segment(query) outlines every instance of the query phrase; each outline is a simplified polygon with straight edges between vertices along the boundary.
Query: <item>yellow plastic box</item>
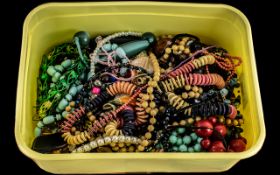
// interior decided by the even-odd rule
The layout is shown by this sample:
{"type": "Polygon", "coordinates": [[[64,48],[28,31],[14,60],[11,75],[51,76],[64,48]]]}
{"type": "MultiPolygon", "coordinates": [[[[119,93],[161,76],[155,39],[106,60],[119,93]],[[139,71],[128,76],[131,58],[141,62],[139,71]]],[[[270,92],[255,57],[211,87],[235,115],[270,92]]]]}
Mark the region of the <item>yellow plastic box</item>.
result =
{"type": "Polygon", "coordinates": [[[18,147],[24,154],[33,160],[44,170],[54,173],[106,173],[129,172],[215,172],[228,170],[240,160],[255,155],[261,148],[265,138],[265,128],[258,80],[253,46],[250,25],[246,17],[239,10],[227,5],[213,4],[175,3],[151,2],[87,2],[85,3],[50,3],[39,6],[30,12],[24,21],[21,55],[18,80],[15,133],[18,147]],[[31,120],[35,112],[36,96],[36,81],[39,71],[42,55],[57,44],[71,40],[74,33],[81,30],[88,31],[93,36],[121,31],[148,31],[157,34],[166,34],[189,33],[199,36],[203,42],[209,43],[224,47],[233,55],[241,56],[243,60],[242,67],[239,72],[241,80],[243,113],[245,118],[244,135],[248,140],[247,150],[240,153],[92,153],[70,154],[43,154],[33,151],[31,147],[34,138],[33,130],[36,123],[31,120]]]}

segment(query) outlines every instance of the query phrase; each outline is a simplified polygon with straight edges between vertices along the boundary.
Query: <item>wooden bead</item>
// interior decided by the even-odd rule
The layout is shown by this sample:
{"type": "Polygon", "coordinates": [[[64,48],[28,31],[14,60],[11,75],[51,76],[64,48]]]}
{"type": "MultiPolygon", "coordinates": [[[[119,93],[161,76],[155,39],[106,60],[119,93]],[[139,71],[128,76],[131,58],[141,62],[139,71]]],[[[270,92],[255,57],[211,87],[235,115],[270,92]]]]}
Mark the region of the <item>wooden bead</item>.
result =
{"type": "Polygon", "coordinates": [[[150,107],[148,107],[145,109],[146,113],[150,113],[150,112],[152,108],[150,107]]]}
{"type": "Polygon", "coordinates": [[[141,105],[143,108],[147,108],[148,106],[148,102],[147,101],[143,101],[141,104],[141,105]]]}
{"type": "Polygon", "coordinates": [[[145,135],[146,140],[147,139],[151,139],[152,135],[150,132],[146,132],[145,135]]]}
{"type": "Polygon", "coordinates": [[[90,121],[92,122],[96,120],[96,117],[93,115],[92,114],[89,118],[90,121]]]}
{"type": "Polygon", "coordinates": [[[191,90],[188,94],[189,98],[194,98],[195,97],[195,93],[192,91],[191,90]]]}
{"type": "Polygon", "coordinates": [[[165,50],[166,53],[169,54],[171,53],[171,48],[167,47],[165,50]]]}
{"type": "Polygon", "coordinates": [[[188,93],[187,92],[183,92],[182,94],[182,98],[185,99],[189,98],[188,97],[188,93]]]}
{"type": "Polygon", "coordinates": [[[147,93],[150,94],[154,93],[153,92],[153,87],[148,87],[147,89],[147,93]]]}
{"type": "Polygon", "coordinates": [[[140,152],[144,151],[145,148],[141,145],[140,145],[137,147],[138,151],[142,151],[140,152]]]}
{"type": "Polygon", "coordinates": [[[193,90],[191,91],[198,92],[199,88],[197,86],[193,86],[192,89],[193,90]]]}
{"type": "Polygon", "coordinates": [[[142,146],[144,147],[148,146],[149,143],[148,140],[143,140],[141,143],[142,146]]]}
{"type": "Polygon", "coordinates": [[[154,126],[153,125],[149,125],[147,129],[148,129],[149,133],[150,132],[154,131],[154,126]]]}
{"type": "Polygon", "coordinates": [[[149,105],[152,109],[156,107],[156,103],[153,101],[152,100],[149,104],[149,105]]]}
{"type": "Polygon", "coordinates": [[[89,118],[92,114],[92,112],[88,112],[87,115],[89,118]]]}
{"type": "Polygon", "coordinates": [[[186,120],[181,120],[179,124],[182,126],[185,126],[187,124],[186,120]]]}
{"type": "Polygon", "coordinates": [[[64,109],[68,112],[72,111],[71,110],[71,108],[72,107],[68,106],[64,109]]]}
{"type": "Polygon", "coordinates": [[[75,105],[75,102],[73,101],[71,101],[69,105],[72,107],[76,106],[75,105]]]}
{"type": "Polygon", "coordinates": [[[190,89],[191,91],[191,86],[190,85],[186,85],[185,88],[185,90],[189,91],[190,89]]]}
{"type": "Polygon", "coordinates": [[[168,59],[169,57],[169,55],[168,54],[164,54],[163,57],[164,59],[168,59]]]}
{"type": "Polygon", "coordinates": [[[194,123],[194,119],[192,118],[188,118],[187,121],[188,124],[193,124],[194,123]]]}
{"type": "Polygon", "coordinates": [[[227,126],[231,126],[232,122],[232,120],[228,118],[226,120],[226,124],[227,126]]]}
{"type": "Polygon", "coordinates": [[[156,118],[152,117],[152,119],[151,117],[149,121],[151,124],[155,124],[156,122],[156,118]]]}
{"type": "Polygon", "coordinates": [[[178,50],[178,46],[176,45],[172,45],[172,49],[173,51],[177,51],[178,50]]]}
{"type": "Polygon", "coordinates": [[[71,132],[74,133],[75,133],[76,129],[75,127],[71,127],[71,132]]]}

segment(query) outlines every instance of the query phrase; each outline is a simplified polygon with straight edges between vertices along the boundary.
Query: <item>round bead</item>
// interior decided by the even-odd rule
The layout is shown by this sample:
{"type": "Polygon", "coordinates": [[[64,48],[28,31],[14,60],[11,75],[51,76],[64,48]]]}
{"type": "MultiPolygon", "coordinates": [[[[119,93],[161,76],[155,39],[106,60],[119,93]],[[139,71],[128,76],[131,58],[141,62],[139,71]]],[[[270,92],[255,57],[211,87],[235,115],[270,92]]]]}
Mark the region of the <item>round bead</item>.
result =
{"type": "Polygon", "coordinates": [[[177,142],[176,143],[177,145],[181,145],[183,143],[182,138],[177,138],[177,142]]]}
{"type": "Polygon", "coordinates": [[[115,147],[116,145],[116,143],[111,143],[110,145],[111,147],[115,147]]]}
{"type": "Polygon", "coordinates": [[[145,138],[148,139],[149,139],[153,136],[152,135],[150,132],[146,132],[145,134],[145,138]]]}
{"type": "Polygon", "coordinates": [[[144,151],[145,148],[141,145],[140,145],[136,148],[140,151],[144,151]]]}
{"type": "Polygon", "coordinates": [[[76,106],[75,105],[75,103],[76,102],[72,101],[68,104],[72,107],[76,106]]]}
{"type": "Polygon", "coordinates": [[[91,94],[96,94],[96,95],[100,94],[101,90],[99,87],[93,87],[91,91],[93,93],[91,94]]]}
{"type": "Polygon", "coordinates": [[[152,94],[150,94],[149,97],[150,100],[154,100],[154,95],[152,94]]]}
{"type": "Polygon", "coordinates": [[[116,147],[112,147],[113,152],[114,151],[118,151],[119,149],[119,147],[115,146],[116,147]]]}
{"type": "Polygon", "coordinates": [[[96,120],[96,117],[93,115],[92,114],[89,118],[90,121],[92,122],[96,120]]]}
{"type": "Polygon", "coordinates": [[[239,124],[238,120],[236,119],[233,120],[233,125],[236,126],[239,124]]]}
{"type": "Polygon", "coordinates": [[[195,96],[195,92],[191,91],[188,93],[189,97],[190,98],[194,98],[195,96]]]}
{"type": "Polygon", "coordinates": [[[168,59],[169,57],[169,55],[168,54],[164,54],[163,57],[164,59],[168,59]]]}
{"type": "Polygon", "coordinates": [[[232,122],[232,120],[228,118],[226,120],[226,124],[227,126],[231,126],[232,122]]]}
{"type": "Polygon", "coordinates": [[[196,91],[194,98],[199,98],[200,94],[197,92],[196,91]]]}
{"type": "Polygon", "coordinates": [[[151,109],[151,107],[148,107],[144,110],[148,113],[150,113],[151,109]]]}
{"type": "Polygon", "coordinates": [[[194,152],[194,148],[192,147],[188,147],[188,152],[194,152]]]}
{"type": "Polygon", "coordinates": [[[71,108],[70,106],[66,106],[65,111],[70,112],[71,108]]]}
{"type": "Polygon", "coordinates": [[[152,117],[152,119],[151,117],[149,121],[151,124],[155,124],[156,122],[156,118],[152,117]]]}
{"type": "Polygon", "coordinates": [[[183,134],[186,130],[185,128],[178,128],[177,131],[179,134],[183,134]]]}
{"type": "Polygon", "coordinates": [[[194,145],[194,151],[196,152],[200,152],[201,150],[201,145],[202,144],[198,143],[194,145]]]}
{"type": "Polygon", "coordinates": [[[149,125],[148,128],[149,133],[150,132],[154,131],[154,126],[153,125],[149,125]]]}
{"type": "Polygon", "coordinates": [[[191,133],[190,135],[193,141],[194,139],[194,141],[197,140],[198,137],[196,133],[191,133]]]}
{"type": "Polygon", "coordinates": [[[179,126],[185,126],[187,124],[186,120],[181,120],[179,124],[181,125],[179,126]]]}
{"type": "Polygon", "coordinates": [[[88,32],[84,31],[80,31],[76,33],[75,32],[74,38],[78,38],[79,44],[80,42],[81,47],[83,47],[83,48],[88,46],[90,42],[90,36],[88,32]]]}
{"type": "Polygon", "coordinates": [[[172,149],[172,150],[176,152],[177,150],[178,152],[178,147],[177,146],[173,146],[172,149]]]}
{"type": "Polygon", "coordinates": [[[147,108],[148,106],[148,102],[147,101],[143,101],[141,104],[141,105],[143,108],[147,108]]]}
{"type": "Polygon", "coordinates": [[[128,151],[129,152],[134,152],[135,148],[134,146],[129,146],[128,151]]]}
{"type": "Polygon", "coordinates": [[[149,143],[148,140],[143,140],[141,143],[141,145],[145,147],[148,146],[149,143]]]}
{"type": "Polygon", "coordinates": [[[152,116],[156,116],[157,112],[158,112],[156,109],[152,109],[150,112],[151,117],[152,116]]]}
{"type": "Polygon", "coordinates": [[[192,139],[190,136],[187,135],[183,137],[183,143],[188,145],[189,144],[191,143],[192,139]]]}
{"type": "Polygon", "coordinates": [[[172,49],[173,51],[177,51],[178,50],[178,46],[176,45],[172,45],[172,49]]]}
{"type": "Polygon", "coordinates": [[[193,86],[192,89],[192,91],[197,92],[199,91],[197,90],[199,90],[197,86],[193,86]]]}
{"type": "Polygon", "coordinates": [[[182,98],[185,99],[189,98],[188,97],[188,93],[187,92],[183,92],[182,94],[182,98]]]}
{"type": "Polygon", "coordinates": [[[184,50],[184,54],[189,54],[190,52],[189,48],[185,48],[184,50]]]}
{"type": "Polygon", "coordinates": [[[117,145],[121,148],[125,146],[125,144],[124,143],[120,143],[117,145]]]}
{"type": "Polygon", "coordinates": [[[152,100],[149,104],[149,105],[151,108],[155,108],[156,107],[156,103],[153,101],[152,100]]]}
{"type": "Polygon", "coordinates": [[[188,118],[187,121],[188,124],[193,124],[194,123],[194,119],[192,118],[188,118]]]}
{"type": "Polygon", "coordinates": [[[182,152],[186,152],[188,149],[186,145],[180,145],[179,147],[179,151],[182,152]]]}
{"type": "Polygon", "coordinates": [[[147,94],[143,94],[141,98],[144,100],[149,100],[149,95],[147,94]]]}
{"type": "Polygon", "coordinates": [[[176,131],[172,131],[171,135],[177,136],[177,132],[176,131]]]}
{"type": "Polygon", "coordinates": [[[153,92],[153,87],[148,87],[147,89],[147,93],[150,94],[154,93],[153,92]]]}
{"type": "Polygon", "coordinates": [[[76,127],[71,127],[71,132],[74,133],[76,132],[76,127]]]}
{"type": "Polygon", "coordinates": [[[124,147],[120,149],[120,152],[127,152],[127,149],[124,147]]]}
{"type": "Polygon", "coordinates": [[[176,144],[177,142],[177,137],[175,135],[171,135],[169,138],[169,142],[173,144],[176,144]]]}
{"type": "Polygon", "coordinates": [[[190,89],[191,91],[191,86],[190,85],[186,85],[185,88],[185,90],[189,91],[190,89]]]}
{"type": "Polygon", "coordinates": [[[153,79],[154,81],[158,82],[160,79],[160,77],[158,76],[154,76],[153,79]]]}
{"type": "Polygon", "coordinates": [[[167,47],[165,50],[166,53],[169,54],[171,53],[171,48],[167,47]]]}
{"type": "Polygon", "coordinates": [[[180,51],[182,51],[186,48],[182,45],[180,45],[179,48],[180,51]]]}

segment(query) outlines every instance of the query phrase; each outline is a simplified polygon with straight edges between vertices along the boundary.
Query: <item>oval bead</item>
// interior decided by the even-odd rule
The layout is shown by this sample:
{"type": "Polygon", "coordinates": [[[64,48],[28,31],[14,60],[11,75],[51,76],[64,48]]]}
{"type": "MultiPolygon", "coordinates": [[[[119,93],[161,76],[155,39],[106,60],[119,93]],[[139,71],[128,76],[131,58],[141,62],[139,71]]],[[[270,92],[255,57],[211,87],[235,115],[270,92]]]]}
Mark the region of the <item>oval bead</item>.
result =
{"type": "Polygon", "coordinates": [[[78,92],[79,92],[83,89],[83,85],[80,85],[76,87],[78,92]]]}
{"type": "Polygon", "coordinates": [[[61,64],[61,66],[63,66],[65,68],[69,67],[71,64],[72,63],[70,59],[68,59],[64,60],[61,64]]]}
{"type": "Polygon", "coordinates": [[[105,44],[104,43],[103,48],[104,50],[108,51],[112,50],[112,45],[109,43],[105,44]]]}
{"type": "Polygon", "coordinates": [[[65,111],[62,112],[62,117],[65,118],[69,112],[65,111]]]}
{"type": "Polygon", "coordinates": [[[53,123],[55,120],[54,116],[53,115],[49,115],[51,116],[48,116],[43,119],[43,123],[46,125],[53,123]]]}
{"type": "Polygon", "coordinates": [[[39,128],[42,128],[44,125],[42,121],[39,121],[37,124],[38,129],[39,128]]]}
{"type": "Polygon", "coordinates": [[[68,94],[65,96],[66,100],[70,102],[72,100],[72,96],[69,94],[68,94]]]}
{"type": "Polygon", "coordinates": [[[56,114],[56,117],[55,117],[57,121],[61,120],[62,118],[61,114],[56,114]]]}
{"type": "Polygon", "coordinates": [[[77,92],[77,88],[74,86],[70,88],[69,93],[70,95],[75,96],[77,92]]]}
{"type": "Polygon", "coordinates": [[[118,45],[114,43],[113,43],[111,47],[112,50],[116,50],[118,47],[118,45]]]}
{"type": "Polygon", "coordinates": [[[35,137],[37,137],[41,135],[41,129],[37,127],[35,127],[34,132],[35,137]]]}
{"type": "Polygon", "coordinates": [[[49,66],[47,70],[47,73],[51,76],[55,76],[53,75],[57,72],[53,66],[49,66]]]}
{"type": "Polygon", "coordinates": [[[52,78],[52,82],[56,83],[58,80],[59,79],[53,76],[52,78]]]}
{"type": "Polygon", "coordinates": [[[63,66],[59,65],[55,65],[55,69],[60,72],[63,72],[64,69],[63,66]]]}
{"type": "Polygon", "coordinates": [[[60,102],[59,101],[58,108],[59,110],[63,110],[68,104],[67,100],[63,98],[60,102]]]}

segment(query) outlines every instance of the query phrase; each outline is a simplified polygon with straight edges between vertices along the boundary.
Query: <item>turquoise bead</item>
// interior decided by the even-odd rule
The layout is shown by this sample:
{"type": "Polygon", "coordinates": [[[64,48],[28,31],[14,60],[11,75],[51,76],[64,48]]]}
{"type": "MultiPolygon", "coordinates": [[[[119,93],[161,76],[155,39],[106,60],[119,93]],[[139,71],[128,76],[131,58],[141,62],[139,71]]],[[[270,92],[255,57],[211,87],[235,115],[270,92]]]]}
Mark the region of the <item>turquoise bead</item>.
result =
{"type": "Polygon", "coordinates": [[[68,93],[65,97],[67,101],[68,99],[69,103],[72,99],[72,96],[69,94],[68,93]]]}
{"type": "Polygon", "coordinates": [[[38,129],[39,128],[42,128],[44,125],[45,124],[41,121],[40,120],[37,124],[38,129]]]}
{"type": "Polygon", "coordinates": [[[58,109],[62,111],[64,108],[65,110],[65,108],[68,104],[67,100],[63,98],[58,105],[58,109]]]}
{"type": "Polygon", "coordinates": [[[116,50],[118,47],[118,45],[114,43],[113,43],[111,47],[112,50],[116,50]]]}
{"type": "Polygon", "coordinates": [[[183,143],[188,145],[189,144],[190,144],[192,140],[190,136],[187,135],[183,137],[183,143]]]}
{"type": "Polygon", "coordinates": [[[59,79],[61,75],[59,72],[56,72],[53,77],[56,77],[54,78],[59,79]]]}
{"type": "Polygon", "coordinates": [[[178,128],[177,131],[179,134],[183,134],[186,130],[185,128],[178,128]]]}
{"type": "Polygon", "coordinates": [[[47,73],[51,76],[55,76],[53,75],[57,72],[53,66],[49,66],[47,70],[47,73]]]}
{"type": "Polygon", "coordinates": [[[197,140],[198,136],[197,137],[196,133],[191,133],[190,135],[193,141],[194,139],[194,141],[197,140]]]}
{"type": "Polygon", "coordinates": [[[65,111],[62,112],[62,117],[65,118],[69,112],[65,111]]]}
{"type": "Polygon", "coordinates": [[[63,72],[64,69],[63,66],[59,65],[55,65],[55,69],[60,72],[63,72]]]}
{"type": "Polygon", "coordinates": [[[59,79],[53,76],[52,78],[52,82],[56,83],[58,80],[59,79]]]}
{"type": "Polygon", "coordinates": [[[177,146],[173,146],[172,149],[174,151],[178,151],[178,147],[177,146]]]}
{"type": "Polygon", "coordinates": [[[83,89],[83,85],[80,85],[76,87],[78,92],[79,92],[83,89]]]}
{"type": "Polygon", "coordinates": [[[173,130],[172,135],[177,136],[177,132],[175,130],[174,132],[173,130]]]}
{"type": "Polygon", "coordinates": [[[200,152],[201,150],[201,145],[202,144],[198,143],[194,145],[194,149],[196,152],[200,152]]]}
{"type": "Polygon", "coordinates": [[[182,152],[186,152],[188,149],[186,145],[180,145],[179,147],[179,151],[182,152]]]}
{"type": "Polygon", "coordinates": [[[72,61],[69,59],[64,60],[61,64],[61,66],[63,66],[65,68],[69,67],[71,65],[72,61]]]}
{"type": "Polygon", "coordinates": [[[54,88],[55,87],[55,83],[50,83],[50,88],[54,88]]]}
{"type": "Polygon", "coordinates": [[[147,49],[149,47],[150,43],[146,40],[136,40],[138,41],[133,41],[125,43],[119,46],[116,50],[116,54],[121,58],[125,58],[125,56],[128,57],[128,58],[136,55],[142,51],[147,49]]]}
{"type": "Polygon", "coordinates": [[[108,51],[112,50],[112,46],[109,42],[108,44],[105,44],[102,46],[104,50],[108,51]]]}
{"type": "Polygon", "coordinates": [[[198,137],[197,142],[198,143],[200,143],[203,139],[204,138],[198,137]]]}
{"type": "Polygon", "coordinates": [[[35,127],[34,132],[35,137],[37,137],[41,135],[41,128],[35,127]]]}
{"type": "Polygon", "coordinates": [[[69,93],[70,95],[75,96],[77,92],[77,88],[74,86],[70,88],[69,93]]]}
{"type": "Polygon", "coordinates": [[[175,144],[177,141],[177,137],[173,135],[172,134],[169,138],[170,143],[175,144]]]}
{"type": "Polygon", "coordinates": [[[189,147],[188,150],[188,152],[194,152],[194,148],[193,147],[189,147]]]}
{"type": "Polygon", "coordinates": [[[56,120],[58,121],[62,119],[62,118],[61,114],[56,114],[56,120]]]}
{"type": "Polygon", "coordinates": [[[176,143],[177,145],[181,145],[183,143],[182,138],[178,138],[176,143]]]}
{"type": "Polygon", "coordinates": [[[54,116],[52,115],[50,115],[44,118],[43,119],[43,123],[46,125],[53,123],[55,120],[54,116]]]}

